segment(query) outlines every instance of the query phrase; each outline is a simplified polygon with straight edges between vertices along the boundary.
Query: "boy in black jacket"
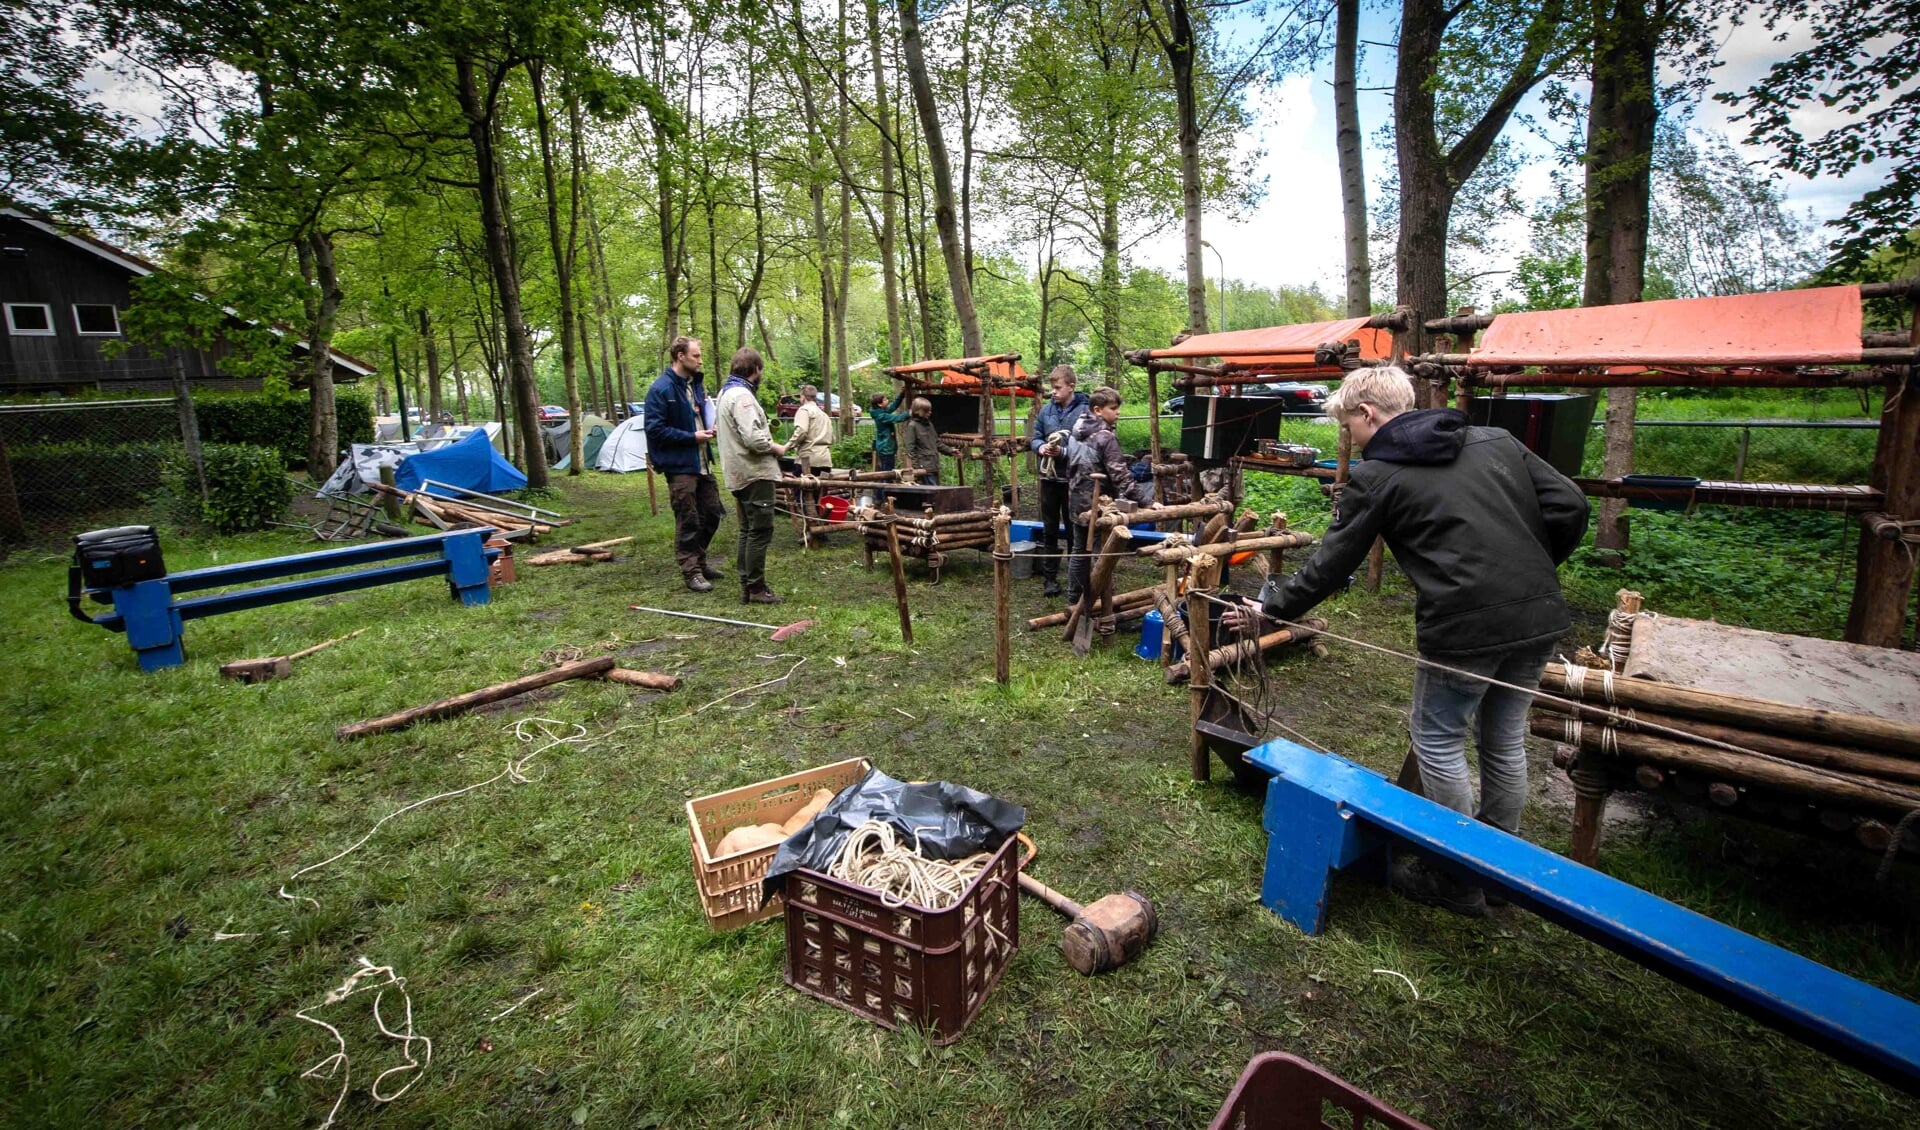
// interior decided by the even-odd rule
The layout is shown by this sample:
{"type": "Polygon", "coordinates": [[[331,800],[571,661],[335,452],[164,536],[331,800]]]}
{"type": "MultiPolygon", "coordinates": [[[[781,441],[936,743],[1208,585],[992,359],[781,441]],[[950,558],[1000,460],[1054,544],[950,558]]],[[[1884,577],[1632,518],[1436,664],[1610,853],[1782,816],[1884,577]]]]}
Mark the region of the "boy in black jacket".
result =
{"type": "MultiPolygon", "coordinates": [[[[1293,622],[1346,583],[1379,535],[1416,590],[1416,637],[1422,662],[1416,672],[1409,726],[1426,796],[1465,814],[1475,812],[1464,747],[1475,718],[1482,787],[1479,819],[1516,834],[1526,793],[1525,716],[1555,641],[1572,626],[1555,572],[1585,535],[1589,507],[1580,489],[1502,429],[1470,426],[1466,415],[1453,409],[1413,410],[1412,380],[1395,366],[1351,372],[1326,407],[1329,415],[1346,424],[1363,455],[1339,497],[1334,522],[1311,559],[1272,594],[1261,610],[1267,618],[1293,622]]],[[[1485,912],[1482,892],[1411,864],[1395,867],[1394,885],[1404,893],[1467,915],[1485,912]]],[[[1255,628],[1253,609],[1229,609],[1223,619],[1231,631],[1255,628]]]]}

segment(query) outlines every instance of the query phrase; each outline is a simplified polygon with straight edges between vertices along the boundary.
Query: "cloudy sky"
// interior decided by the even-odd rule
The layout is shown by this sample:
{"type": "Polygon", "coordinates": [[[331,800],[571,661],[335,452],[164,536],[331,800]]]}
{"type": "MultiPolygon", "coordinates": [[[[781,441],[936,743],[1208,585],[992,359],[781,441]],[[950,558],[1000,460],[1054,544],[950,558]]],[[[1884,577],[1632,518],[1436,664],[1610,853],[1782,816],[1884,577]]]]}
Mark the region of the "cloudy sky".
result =
{"type": "MultiPolygon", "coordinates": [[[[1265,179],[1266,196],[1253,212],[1236,222],[1208,216],[1204,225],[1207,241],[1220,250],[1226,276],[1266,286],[1319,284],[1329,295],[1344,292],[1344,249],[1329,62],[1310,75],[1296,76],[1256,95],[1252,128],[1238,140],[1243,152],[1261,152],[1256,175],[1265,179]]],[[[1751,24],[1726,30],[1713,90],[1744,90],[1774,63],[1807,42],[1806,35],[1791,33],[1784,44],[1762,27],[1751,24]]],[[[1843,179],[1812,182],[1787,173],[1779,180],[1792,210],[1823,222],[1836,216],[1880,177],[1869,168],[1843,179]]],[[[1388,92],[1362,92],[1360,110],[1370,195],[1377,177],[1394,160],[1391,151],[1377,146],[1374,133],[1392,112],[1388,92]]],[[[1175,271],[1184,269],[1181,236],[1177,226],[1137,247],[1136,258],[1143,264],[1175,271]]],[[[1367,47],[1359,86],[1391,87],[1395,57],[1390,49],[1367,47]]],[[[1738,145],[1745,129],[1727,122],[1727,108],[1708,99],[1695,112],[1696,128],[1723,132],[1738,145]]],[[[1550,161],[1537,160],[1524,169],[1518,186],[1531,199],[1547,191],[1550,161]]],[[[1394,21],[1376,10],[1363,16],[1361,40],[1388,41],[1394,36],[1394,21]]],[[[1514,254],[1525,249],[1525,224],[1514,223],[1504,233],[1514,254]]],[[[1210,280],[1221,270],[1221,259],[1207,250],[1205,267],[1210,280]]],[[[1771,155],[1767,150],[1740,145],[1741,153],[1761,163],[1771,155]]],[[[1817,129],[1824,124],[1819,116],[1807,115],[1805,125],[1817,129]]],[[[1391,280],[1375,280],[1376,291],[1391,290],[1391,280]]]]}

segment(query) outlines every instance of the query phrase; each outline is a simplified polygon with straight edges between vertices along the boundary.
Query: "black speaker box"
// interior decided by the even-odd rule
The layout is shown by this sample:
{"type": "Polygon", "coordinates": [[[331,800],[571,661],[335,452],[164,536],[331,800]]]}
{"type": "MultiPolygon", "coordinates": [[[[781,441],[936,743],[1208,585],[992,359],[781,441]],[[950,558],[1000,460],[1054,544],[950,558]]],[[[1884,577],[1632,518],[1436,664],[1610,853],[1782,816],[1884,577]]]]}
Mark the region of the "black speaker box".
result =
{"type": "Polygon", "coordinates": [[[1203,466],[1218,466],[1234,456],[1253,454],[1260,439],[1277,439],[1286,402],[1284,398],[1249,396],[1222,397],[1187,395],[1183,403],[1180,450],[1203,466]]]}
{"type": "Polygon", "coordinates": [[[1571,477],[1579,475],[1596,405],[1595,398],[1589,394],[1528,394],[1499,397],[1477,397],[1472,401],[1470,417],[1475,425],[1499,427],[1510,432],[1528,448],[1563,474],[1571,477]]]}

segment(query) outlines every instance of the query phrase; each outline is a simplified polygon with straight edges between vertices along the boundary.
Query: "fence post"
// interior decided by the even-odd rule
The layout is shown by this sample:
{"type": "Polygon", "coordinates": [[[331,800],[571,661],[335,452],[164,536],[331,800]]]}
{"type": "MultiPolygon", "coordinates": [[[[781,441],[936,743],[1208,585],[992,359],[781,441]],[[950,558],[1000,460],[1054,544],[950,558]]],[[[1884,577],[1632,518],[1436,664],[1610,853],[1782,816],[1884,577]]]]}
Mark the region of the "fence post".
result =
{"type": "Polygon", "coordinates": [[[1737,447],[1733,478],[1737,482],[1744,482],[1744,469],[1748,454],[1750,440],[1751,428],[1743,425],[1737,447]]]}
{"type": "Polygon", "coordinates": [[[201,442],[186,375],[184,358],[175,353],[172,380],[176,407],[185,453],[194,470],[203,504],[208,500],[208,493],[201,442]]]}
{"type": "Polygon", "coordinates": [[[19,506],[4,434],[0,434],[0,536],[15,538],[25,538],[25,524],[19,506]]]}

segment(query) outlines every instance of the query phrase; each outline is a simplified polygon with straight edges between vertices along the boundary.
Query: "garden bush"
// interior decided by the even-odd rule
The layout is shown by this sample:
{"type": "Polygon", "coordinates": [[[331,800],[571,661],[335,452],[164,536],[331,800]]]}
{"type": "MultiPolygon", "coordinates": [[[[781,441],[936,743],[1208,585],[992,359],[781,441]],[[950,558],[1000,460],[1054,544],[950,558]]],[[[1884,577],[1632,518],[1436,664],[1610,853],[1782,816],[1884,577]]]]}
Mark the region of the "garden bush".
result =
{"type": "MultiPolygon", "coordinates": [[[[275,448],[289,466],[304,466],[307,451],[310,412],[308,395],[303,391],[267,390],[255,392],[198,394],[193,400],[203,442],[211,444],[240,444],[275,448]]],[[[336,390],[336,417],[340,444],[371,443],[375,437],[371,402],[360,391],[336,390]]]]}
{"type": "Polygon", "coordinates": [[[167,468],[166,485],[169,493],[198,521],[219,534],[227,534],[260,529],[284,513],[292,497],[292,486],[286,477],[286,465],[279,451],[269,446],[242,444],[208,444],[202,449],[208,497],[201,503],[192,469],[183,456],[172,460],[167,468]]]}

